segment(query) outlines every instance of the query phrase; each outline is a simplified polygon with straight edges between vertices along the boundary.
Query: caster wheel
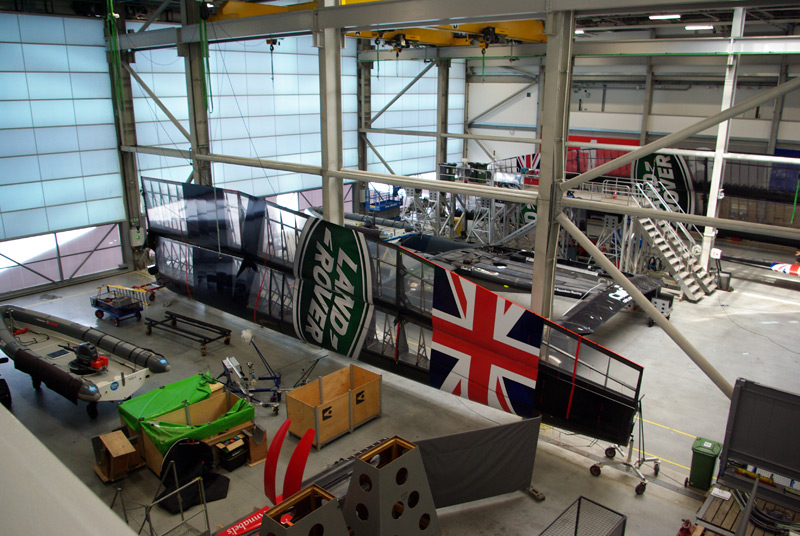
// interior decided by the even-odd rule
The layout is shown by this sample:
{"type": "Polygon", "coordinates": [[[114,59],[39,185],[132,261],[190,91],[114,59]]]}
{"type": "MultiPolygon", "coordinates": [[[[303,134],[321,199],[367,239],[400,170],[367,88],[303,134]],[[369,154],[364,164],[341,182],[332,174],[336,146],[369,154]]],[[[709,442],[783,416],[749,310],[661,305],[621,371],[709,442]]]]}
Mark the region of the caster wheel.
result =
{"type": "Polygon", "coordinates": [[[201,348],[201,354],[202,356],[206,356],[207,353],[205,348],[201,348]]]}
{"type": "Polygon", "coordinates": [[[641,495],[645,493],[646,489],[646,482],[641,482],[635,487],[635,492],[637,495],[641,495]]]}
{"type": "Polygon", "coordinates": [[[616,448],[614,447],[609,447],[605,449],[605,456],[608,458],[614,458],[616,454],[616,448]]]}
{"type": "Polygon", "coordinates": [[[224,340],[224,344],[229,345],[230,343],[230,337],[228,337],[224,340]]]}
{"type": "Polygon", "coordinates": [[[142,319],[142,314],[139,312],[138,311],[135,315],[135,316],[138,322],[139,321],[142,319]]]}
{"type": "Polygon", "coordinates": [[[652,327],[656,324],[655,323],[654,319],[650,318],[648,320],[648,327],[652,327]]]}
{"type": "Polygon", "coordinates": [[[87,412],[90,418],[95,419],[98,417],[98,407],[96,402],[90,402],[87,406],[87,412]]]}
{"type": "Polygon", "coordinates": [[[146,329],[146,335],[148,335],[148,336],[152,334],[152,327],[148,326],[146,329]]]}
{"type": "Polygon", "coordinates": [[[150,293],[148,297],[148,299],[151,303],[155,301],[156,297],[155,293],[150,293]]]}
{"type": "Polygon", "coordinates": [[[600,466],[595,464],[590,467],[590,472],[592,476],[598,477],[601,473],[601,468],[600,466]]]}
{"type": "Polygon", "coordinates": [[[38,391],[39,390],[41,389],[41,380],[40,380],[36,378],[32,378],[31,380],[33,388],[38,391]]]}
{"type": "Polygon", "coordinates": [[[660,463],[655,463],[654,466],[654,475],[657,477],[660,471],[660,463]]]}
{"type": "Polygon", "coordinates": [[[114,319],[113,317],[113,323],[115,327],[118,327],[119,325],[119,319],[115,317],[114,319]]]}
{"type": "Polygon", "coordinates": [[[277,406],[273,408],[273,415],[277,415],[276,416],[279,414],[279,406],[278,408],[277,406]]]}
{"type": "Polygon", "coordinates": [[[104,316],[104,312],[100,310],[96,310],[95,315],[98,319],[102,319],[104,316]]]}
{"type": "Polygon", "coordinates": [[[689,481],[688,477],[686,477],[684,483],[684,487],[688,487],[689,483],[689,481]]]}

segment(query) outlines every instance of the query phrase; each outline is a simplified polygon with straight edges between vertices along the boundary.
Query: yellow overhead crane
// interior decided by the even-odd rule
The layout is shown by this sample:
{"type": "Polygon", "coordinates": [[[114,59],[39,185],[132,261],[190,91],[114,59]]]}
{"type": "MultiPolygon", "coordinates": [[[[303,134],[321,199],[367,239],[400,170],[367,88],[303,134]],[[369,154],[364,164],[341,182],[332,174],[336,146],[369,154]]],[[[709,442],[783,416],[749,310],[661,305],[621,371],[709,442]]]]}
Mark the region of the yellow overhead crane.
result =
{"type": "MultiPolygon", "coordinates": [[[[493,44],[546,42],[542,20],[525,20],[488,23],[484,24],[479,23],[438,26],[422,28],[395,29],[383,31],[370,31],[348,32],[348,36],[366,39],[392,46],[399,53],[405,48],[422,45],[431,46],[470,46],[477,45],[484,49],[493,44]]],[[[211,22],[305,10],[317,9],[317,2],[312,2],[283,6],[277,6],[231,0],[217,4],[216,13],[207,20],[211,22]]],[[[372,2],[382,0],[341,0],[342,5],[372,2]]]]}

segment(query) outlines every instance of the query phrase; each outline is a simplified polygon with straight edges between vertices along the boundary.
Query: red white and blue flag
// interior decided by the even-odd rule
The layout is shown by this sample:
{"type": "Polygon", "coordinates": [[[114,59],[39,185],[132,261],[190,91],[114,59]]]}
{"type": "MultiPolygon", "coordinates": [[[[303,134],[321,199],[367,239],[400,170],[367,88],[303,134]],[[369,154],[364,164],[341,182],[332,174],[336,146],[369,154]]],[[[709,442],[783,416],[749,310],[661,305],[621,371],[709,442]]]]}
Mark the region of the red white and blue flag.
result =
{"type": "Polygon", "coordinates": [[[537,152],[538,153],[524,155],[516,157],[517,159],[517,168],[519,172],[531,172],[538,169],[540,161],[541,155],[537,152]]]}
{"type": "Polygon", "coordinates": [[[433,311],[433,333],[429,380],[434,387],[507,412],[523,416],[533,416],[533,406],[544,321],[541,317],[445,269],[436,268],[434,282],[433,311]]]}

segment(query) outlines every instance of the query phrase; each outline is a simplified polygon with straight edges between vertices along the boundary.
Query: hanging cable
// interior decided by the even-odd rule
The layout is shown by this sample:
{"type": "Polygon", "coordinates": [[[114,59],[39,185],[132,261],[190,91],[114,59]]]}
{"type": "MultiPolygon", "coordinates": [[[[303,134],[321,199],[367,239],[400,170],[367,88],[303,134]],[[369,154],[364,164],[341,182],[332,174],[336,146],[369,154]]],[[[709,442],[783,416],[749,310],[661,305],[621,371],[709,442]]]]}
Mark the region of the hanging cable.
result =
{"type": "Polygon", "coordinates": [[[277,39],[267,39],[266,41],[269,45],[270,57],[270,67],[271,79],[274,83],[274,55],[275,45],[280,43],[277,39]]]}
{"type": "Polygon", "coordinates": [[[112,77],[116,102],[119,111],[121,111],[122,103],[122,73],[121,56],[119,48],[118,35],[116,21],[120,16],[114,12],[113,0],[106,0],[106,6],[107,10],[106,19],[109,41],[110,51],[112,59],[112,77]]]}
{"type": "Polygon", "coordinates": [[[199,28],[200,26],[201,50],[202,59],[201,63],[203,87],[204,94],[206,101],[206,107],[209,112],[213,112],[213,97],[211,87],[211,77],[209,57],[209,46],[206,23],[205,19],[201,18],[199,28]]]}

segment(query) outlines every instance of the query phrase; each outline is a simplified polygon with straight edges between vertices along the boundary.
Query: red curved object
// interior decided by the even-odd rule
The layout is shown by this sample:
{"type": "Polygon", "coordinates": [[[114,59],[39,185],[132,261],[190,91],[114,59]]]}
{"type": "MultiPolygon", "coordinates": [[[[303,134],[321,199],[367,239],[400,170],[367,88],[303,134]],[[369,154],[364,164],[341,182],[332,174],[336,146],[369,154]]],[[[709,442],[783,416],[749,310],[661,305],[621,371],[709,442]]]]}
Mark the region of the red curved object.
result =
{"type": "Polygon", "coordinates": [[[276,496],[276,477],[277,465],[281,448],[286,435],[292,420],[286,419],[281,426],[270,444],[265,462],[264,481],[264,488],[266,497],[271,501],[273,505],[277,505],[279,500],[276,496]]]}
{"type": "Polygon", "coordinates": [[[303,474],[312,446],[315,434],[315,429],[308,429],[294,451],[289,462],[284,480],[283,493],[283,497],[288,497],[300,491],[302,483],[303,474]]]}

